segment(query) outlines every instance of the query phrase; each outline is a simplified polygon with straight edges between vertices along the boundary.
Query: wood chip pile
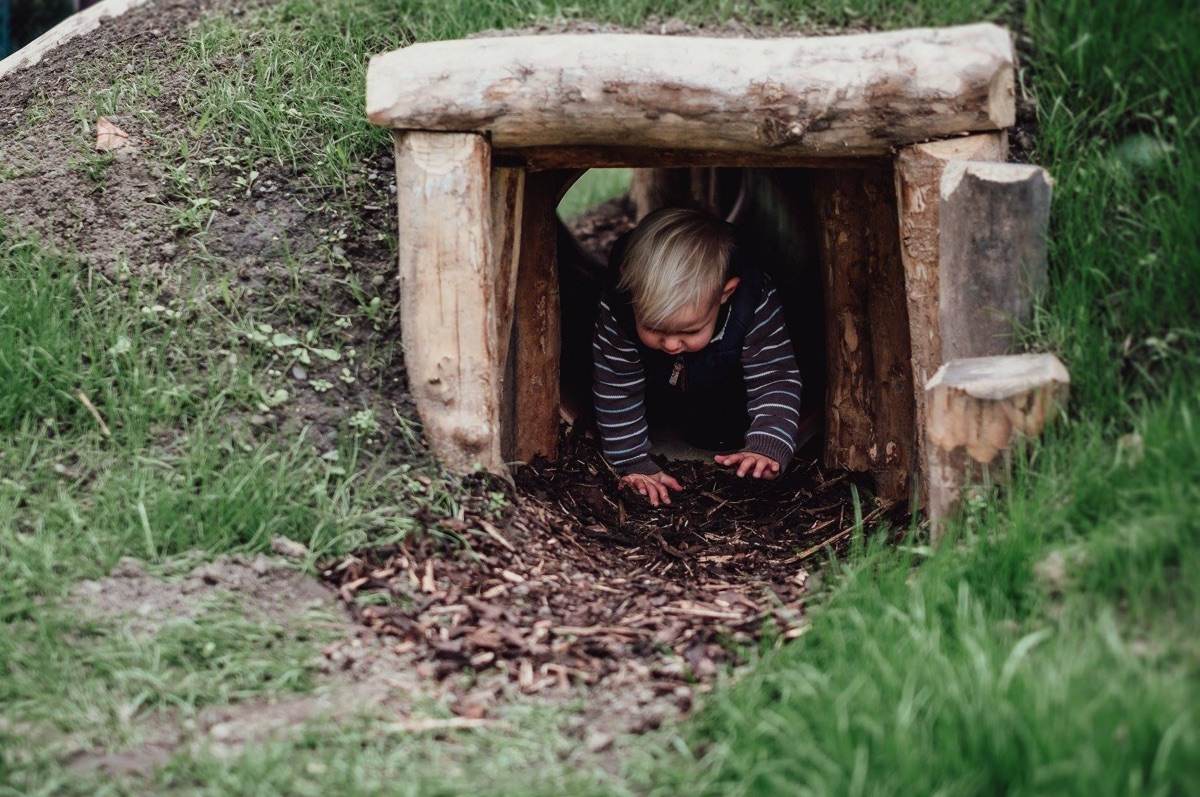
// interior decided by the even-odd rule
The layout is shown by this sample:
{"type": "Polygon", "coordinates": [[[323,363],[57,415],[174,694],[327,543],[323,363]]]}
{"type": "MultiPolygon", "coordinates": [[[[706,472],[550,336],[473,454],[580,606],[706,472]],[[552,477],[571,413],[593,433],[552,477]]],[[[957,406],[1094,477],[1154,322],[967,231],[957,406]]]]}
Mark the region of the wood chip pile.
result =
{"type": "MultiPolygon", "coordinates": [[[[669,691],[683,683],[711,678],[722,664],[735,662],[739,646],[765,637],[794,638],[804,632],[804,599],[813,567],[834,547],[847,545],[855,522],[849,476],[824,473],[814,460],[801,461],[776,483],[738,479],[708,463],[672,463],[672,471],[686,486],[669,507],[650,508],[640,496],[621,491],[590,440],[579,436],[564,443],[566,450],[558,462],[534,464],[517,472],[518,492],[504,518],[488,513],[485,487],[459,520],[441,520],[436,528],[466,542],[465,547],[428,534],[398,546],[365,550],[321,569],[355,617],[378,634],[395,639],[397,651],[413,655],[427,674],[441,678],[467,671],[497,670],[529,692],[615,678],[634,678],[669,691]]],[[[889,505],[875,505],[864,493],[862,510],[869,524],[890,512],[889,505]]]]}

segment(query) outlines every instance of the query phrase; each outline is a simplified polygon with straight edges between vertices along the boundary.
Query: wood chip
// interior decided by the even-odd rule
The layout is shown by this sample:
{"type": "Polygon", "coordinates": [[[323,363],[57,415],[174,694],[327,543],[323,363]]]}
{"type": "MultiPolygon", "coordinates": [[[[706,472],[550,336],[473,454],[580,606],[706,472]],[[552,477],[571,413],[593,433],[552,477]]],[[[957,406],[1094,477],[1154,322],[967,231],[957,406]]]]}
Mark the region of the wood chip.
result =
{"type": "Polygon", "coordinates": [[[96,150],[103,152],[118,150],[130,147],[132,143],[128,134],[116,125],[108,117],[98,117],[96,124],[96,139],[95,146],[96,150]]]}

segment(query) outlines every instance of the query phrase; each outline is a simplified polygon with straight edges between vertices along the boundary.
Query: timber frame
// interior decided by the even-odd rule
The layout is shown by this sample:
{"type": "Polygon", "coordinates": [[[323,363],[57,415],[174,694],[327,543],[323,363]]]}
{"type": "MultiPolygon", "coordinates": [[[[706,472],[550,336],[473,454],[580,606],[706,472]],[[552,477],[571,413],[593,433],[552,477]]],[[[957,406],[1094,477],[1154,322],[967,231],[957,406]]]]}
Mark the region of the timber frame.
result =
{"type": "MultiPolygon", "coordinates": [[[[943,363],[942,329],[967,325],[985,308],[958,301],[950,318],[942,300],[940,211],[943,171],[954,161],[1004,161],[1007,151],[1006,129],[1015,122],[1014,55],[1009,32],[991,24],[843,36],[749,40],[605,34],[499,37],[417,44],[372,58],[367,79],[367,115],[372,123],[393,130],[397,184],[402,332],[411,389],[434,453],[451,469],[506,472],[506,463],[555,454],[560,416],[560,292],[556,266],[557,202],[573,181],[589,167],[632,166],[654,171],[683,167],[712,177],[717,166],[757,171],[815,169],[808,190],[819,219],[827,368],[825,460],[830,465],[874,473],[880,494],[902,500],[912,495],[912,476],[927,469],[924,386],[943,363]]],[[[986,245],[966,236],[957,257],[988,257],[986,245]]],[[[1005,306],[1029,304],[1026,284],[1015,278],[1005,306]]],[[[1009,341],[996,339],[963,357],[1005,353],[1009,341]]]]}

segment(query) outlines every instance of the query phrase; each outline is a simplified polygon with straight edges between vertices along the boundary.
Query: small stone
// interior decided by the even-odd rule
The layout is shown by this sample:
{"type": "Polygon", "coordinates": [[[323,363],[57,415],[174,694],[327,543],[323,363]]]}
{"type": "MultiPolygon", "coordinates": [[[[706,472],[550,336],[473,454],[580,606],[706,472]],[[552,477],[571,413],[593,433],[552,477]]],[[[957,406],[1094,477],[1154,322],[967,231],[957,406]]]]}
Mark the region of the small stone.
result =
{"type": "Polygon", "coordinates": [[[298,560],[306,559],[309,555],[309,551],[305,545],[299,542],[280,536],[276,536],[271,541],[271,549],[276,553],[289,559],[298,560]]]}
{"type": "Polygon", "coordinates": [[[291,370],[291,374],[296,380],[303,381],[307,380],[308,375],[306,369],[299,365],[294,365],[291,370]]]}
{"type": "Polygon", "coordinates": [[[1052,593],[1058,594],[1062,592],[1068,580],[1067,567],[1067,561],[1062,551],[1054,549],[1046,557],[1034,565],[1034,573],[1047,589],[1052,593]]]}
{"type": "Polygon", "coordinates": [[[126,556],[119,559],[116,565],[111,572],[111,576],[117,578],[137,578],[145,575],[145,571],[141,562],[135,558],[126,556]]]}
{"type": "Polygon", "coordinates": [[[660,28],[661,33],[665,35],[678,35],[686,33],[690,30],[686,22],[678,18],[671,18],[664,23],[660,28]]]}
{"type": "Polygon", "coordinates": [[[613,745],[614,739],[610,734],[595,732],[588,733],[585,743],[586,749],[592,753],[599,753],[609,749],[613,745]]]}
{"type": "Polygon", "coordinates": [[[180,589],[183,594],[192,594],[202,590],[205,586],[205,582],[202,578],[192,577],[185,580],[182,584],[180,589]]]}

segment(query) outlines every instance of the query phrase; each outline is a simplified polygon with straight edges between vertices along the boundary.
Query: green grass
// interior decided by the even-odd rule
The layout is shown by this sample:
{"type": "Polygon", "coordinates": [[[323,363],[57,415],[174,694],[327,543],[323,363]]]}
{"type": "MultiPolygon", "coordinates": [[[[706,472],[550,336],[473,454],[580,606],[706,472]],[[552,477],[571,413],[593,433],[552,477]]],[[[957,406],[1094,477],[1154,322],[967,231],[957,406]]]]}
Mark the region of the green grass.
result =
{"type": "MultiPolygon", "coordinates": [[[[255,794],[335,794],[351,797],[374,795],[456,795],[480,792],[521,797],[564,795],[608,795],[621,788],[592,761],[579,758],[579,743],[564,734],[562,709],[525,704],[508,708],[496,728],[454,733],[415,733],[395,727],[387,717],[367,717],[335,729],[312,724],[291,738],[255,748],[232,760],[208,756],[180,756],[158,774],[160,787],[198,795],[255,794]]],[[[429,717],[447,716],[444,711],[430,710],[429,717]]]]}
{"type": "Polygon", "coordinates": [[[113,285],[69,256],[0,225],[0,468],[0,793],[25,793],[41,782],[60,783],[63,735],[111,744],[136,738],[136,729],[161,709],[190,713],[199,707],[309,687],[320,635],[240,618],[236,604],[189,621],[170,622],[150,639],[131,636],[65,604],[65,597],[80,579],[102,577],[123,556],[136,556],[161,571],[224,553],[265,551],[276,534],[301,541],[311,550],[310,561],[376,541],[401,539],[433,518],[457,512],[459,489],[433,468],[414,440],[398,442],[409,462],[398,465],[377,445],[369,447],[350,407],[337,448],[318,451],[302,431],[262,436],[245,418],[279,398],[273,377],[301,349],[333,356],[320,328],[294,341],[280,330],[266,336],[246,334],[264,327],[233,319],[203,299],[179,299],[158,305],[151,285],[113,285]]]}
{"type": "MultiPolygon", "coordinates": [[[[1103,4],[1060,0],[1022,4],[1021,24],[1034,41],[1022,75],[1036,92],[1040,128],[1034,158],[1056,178],[1051,241],[1051,288],[1025,338],[1030,347],[1058,351],[1072,371],[1073,404],[1002,497],[973,504],[940,548],[861,541],[811,606],[812,628],[799,642],[768,652],[740,682],[721,686],[696,718],[646,743],[618,782],[579,760],[557,717],[516,713],[497,730],[432,737],[385,733],[375,721],[309,731],[227,761],[185,752],[155,776],[154,788],[192,793],[553,793],[754,794],[1195,793],[1200,791],[1199,644],[1200,454],[1200,173],[1198,169],[1200,13],[1186,4],[1149,0],[1103,4]]],[[[54,733],[134,734],[121,711],[178,710],[310,687],[304,658],[316,642],[284,629],[259,630],[218,611],[138,640],[63,612],[63,597],[77,579],[101,576],[124,554],[168,570],[186,552],[258,551],[277,533],[328,553],[413,532],[420,513],[454,514],[456,494],[409,441],[410,466],[389,467],[360,441],[371,420],[352,406],[334,463],[298,437],[279,439],[237,421],[275,398],[296,344],[273,345],[276,332],[313,349],[330,346],[323,321],[304,329],[280,322],[295,292],[257,306],[228,279],[230,263],[204,259],[200,299],[157,303],[155,285],[110,285],[71,258],[26,237],[0,231],[0,662],[0,794],[73,790],[141,791],[139,784],[80,781],[54,756],[54,733]],[[106,435],[79,395],[86,396],[111,432],[106,435]]],[[[203,235],[211,196],[202,173],[184,165],[198,153],[247,177],[260,161],[274,161],[311,185],[352,195],[364,186],[362,164],[388,149],[387,135],[361,119],[366,56],[413,41],[461,36],[481,29],[579,17],[637,26],[651,14],[712,21],[736,15],[761,25],[894,27],[994,19],[1015,13],[1008,3],[857,0],[764,3],[601,0],[576,5],[527,0],[285,1],[243,17],[203,22],[174,66],[192,77],[185,138],[155,140],[181,235],[203,235]]],[[[162,88],[153,75],[132,75],[91,94],[80,121],[97,112],[133,115],[162,88]]],[[[592,171],[561,210],[568,215],[612,194],[622,176],[592,171]]],[[[100,163],[78,164],[103,179],[100,163]]]]}
{"type": "Polygon", "coordinates": [[[570,219],[600,204],[628,192],[631,176],[631,169],[592,169],[583,174],[570,188],[558,205],[558,213],[564,219],[570,219]]]}

